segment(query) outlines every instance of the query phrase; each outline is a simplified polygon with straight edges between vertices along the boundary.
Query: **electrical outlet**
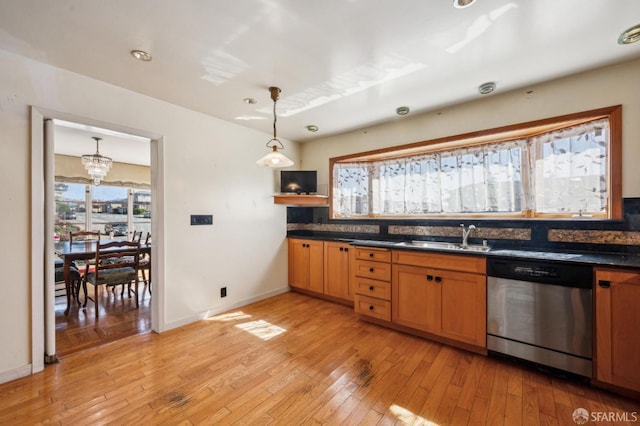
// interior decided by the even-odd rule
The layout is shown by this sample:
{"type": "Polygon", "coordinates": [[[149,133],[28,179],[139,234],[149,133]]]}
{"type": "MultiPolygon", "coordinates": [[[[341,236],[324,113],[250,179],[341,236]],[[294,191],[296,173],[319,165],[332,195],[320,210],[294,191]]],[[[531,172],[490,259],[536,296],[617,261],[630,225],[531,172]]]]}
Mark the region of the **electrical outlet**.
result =
{"type": "Polygon", "coordinates": [[[222,287],[220,290],[220,297],[223,298],[227,296],[227,287],[222,287]]]}

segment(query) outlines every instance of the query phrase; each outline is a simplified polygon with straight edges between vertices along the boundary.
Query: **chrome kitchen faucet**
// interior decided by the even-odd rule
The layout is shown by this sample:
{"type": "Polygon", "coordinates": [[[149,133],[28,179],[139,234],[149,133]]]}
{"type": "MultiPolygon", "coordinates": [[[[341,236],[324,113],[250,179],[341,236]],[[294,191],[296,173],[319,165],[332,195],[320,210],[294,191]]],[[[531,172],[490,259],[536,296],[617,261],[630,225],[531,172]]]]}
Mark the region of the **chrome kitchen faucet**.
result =
{"type": "Polygon", "coordinates": [[[476,229],[477,228],[473,225],[469,225],[469,226],[466,230],[464,224],[459,224],[462,228],[462,247],[467,249],[468,245],[468,237],[472,230],[476,229]]]}

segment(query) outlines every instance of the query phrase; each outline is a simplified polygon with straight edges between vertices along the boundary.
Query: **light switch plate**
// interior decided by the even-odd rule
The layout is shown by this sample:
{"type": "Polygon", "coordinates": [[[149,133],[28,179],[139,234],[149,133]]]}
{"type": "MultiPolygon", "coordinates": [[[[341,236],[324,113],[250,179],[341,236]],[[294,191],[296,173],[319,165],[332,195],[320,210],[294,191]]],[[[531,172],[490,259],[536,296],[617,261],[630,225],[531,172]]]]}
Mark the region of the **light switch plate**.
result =
{"type": "Polygon", "coordinates": [[[213,222],[212,215],[191,215],[191,225],[212,225],[213,222]]]}

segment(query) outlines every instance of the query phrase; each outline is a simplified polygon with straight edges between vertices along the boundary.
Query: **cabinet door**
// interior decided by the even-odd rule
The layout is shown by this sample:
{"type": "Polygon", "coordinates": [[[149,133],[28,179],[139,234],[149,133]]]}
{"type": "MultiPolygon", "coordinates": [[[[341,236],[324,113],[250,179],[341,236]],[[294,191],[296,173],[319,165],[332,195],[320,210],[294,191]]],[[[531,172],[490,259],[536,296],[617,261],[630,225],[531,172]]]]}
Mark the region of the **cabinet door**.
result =
{"type": "Polygon", "coordinates": [[[320,293],[323,293],[323,242],[315,240],[307,240],[290,238],[288,241],[288,259],[289,285],[293,287],[304,289],[320,293]]]}
{"type": "Polygon", "coordinates": [[[350,245],[346,243],[332,242],[326,241],[324,244],[324,293],[328,295],[347,300],[352,300],[351,292],[349,290],[349,253],[350,245]]]}
{"type": "Polygon", "coordinates": [[[486,277],[482,275],[449,271],[436,271],[434,281],[439,281],[441,292],[441,336],[482,347],[486,347],[486,277]]]}
{"type": "Polygon", "coordinates": [[[629,271],[596,269],[595,279],[596,321],[596,378],[604,382],[636,391],[640,391],[640,334],[640,274],[629,271]]]}
{"type": "Polygon", "coordinates": [[[290,286],[299,288],[308,289],[309,285],[309,251],[307,247],[308,242],[307,240],[295,239],[290,238],[288,241],[288,278],[290,286]]]}
{"type": "Polygon", "coordinates": [[[433,269],[402,265],[393,265],[392,294],[392,322],[416,329],[438,334],[441,326],[440,320],[441,316],[441,286],[436,281],[433,269]]]}

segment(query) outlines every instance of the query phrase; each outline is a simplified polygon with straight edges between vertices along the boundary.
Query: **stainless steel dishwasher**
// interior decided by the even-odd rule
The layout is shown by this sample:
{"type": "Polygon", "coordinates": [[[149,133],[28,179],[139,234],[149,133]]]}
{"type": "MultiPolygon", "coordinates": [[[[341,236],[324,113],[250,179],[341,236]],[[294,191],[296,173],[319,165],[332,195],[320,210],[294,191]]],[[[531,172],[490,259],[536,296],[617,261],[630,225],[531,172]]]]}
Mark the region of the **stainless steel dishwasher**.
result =
{"type": "Polygon", "coordinates": [[[592,268],[586,265],[563,263],[545,260],[535,260],[511,258],[496,258],[488,257],[487,262],[487,346],[488,350],[592,378],[592,344],[593,322],[592,289],[592,268]]]}

